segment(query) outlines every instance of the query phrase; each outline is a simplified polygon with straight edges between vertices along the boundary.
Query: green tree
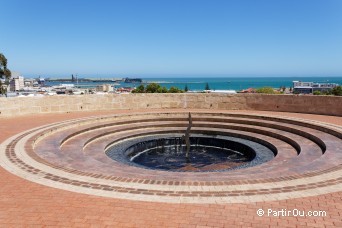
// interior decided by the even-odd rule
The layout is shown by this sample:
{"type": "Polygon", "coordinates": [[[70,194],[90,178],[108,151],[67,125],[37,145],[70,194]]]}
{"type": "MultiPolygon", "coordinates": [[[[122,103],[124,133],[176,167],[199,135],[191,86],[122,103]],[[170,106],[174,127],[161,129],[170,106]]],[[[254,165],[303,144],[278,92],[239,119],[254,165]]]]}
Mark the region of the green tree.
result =
{"type": "Polygon", "coordinates": [[[276,93],[273,88],[269,87],[263,87],[256,90],[257,93],[271,94],[275,94],[276,93]]]}
{"type": "Polygon", "coordinates": [[[206,82],[205,89],[206,90],[210,90],[209,84],[207,83],[206,82]]]}
{"type": "Polygon", "coordinates": [[[186,83],[184,90],[186,93],[189,89],[188,88],[188,85],[186,83]]]}
{"type": "Polygon", "coordinates": [[[146,86],[146,93],[156,93],[161,86],[159,84],[155,83],[152,83],[146,86]]]}
{"type": "Polygon", "coordinates": [[[338,87],[334,87],[331,92],[333,95],[338,96],[342,96],[342,86],[336,86],[338,87]]]}
{"type": "Polygon", "coordinates": [[[7,67],[7,59],[1,52],[0,55],[0,95],[7,94],[7,88],[6,90],[8,83],[9,85],[9,79],[11,76],[11,72],[7,67]],[[1,79],[5,79],[5,83],[3,83],[1,79]]]}
{"type": "Polygon", "coordinates": [[[183,91],[175,87],[171,87],[168,92],[171,93],[182,93],[183,91]]]}
{"type": "Polygon", "coordinates": [[[132,91],[132,93],[183,93],[183,90],[179,89],[175,87],[171,87],[169,90],[165,87],[161,87],[160,85],[155,83],[152,83],[148,85],[147,84],[146,88],[142,85],[138,86],[137,88],[132,91]]]}
{"type": "Polygon", "coordinates": [[[160,87],[157,89],[157,93],[167,93],[168,91],[166,87],[160,87]]]}
{"type": "Polygon", "coordinates": [[[0,95],[2,95],[6,94],[7,90],[5,89],[1,80],[0,81],[0,95]]]}
{"type": "Polygon", "coordinates": [[[137,88],[132,91],[132,93],[144,93],[145,92],[145,88],[144,85],[139,85],[137,88]]]}
{"type": "Polygon", "coordinates": [[[325,95],[333,95],[332,92],[332,90],[327,90],[329,91],[323,91],[322,94],[325,95]]]}
{"type": "Polygon", "coordinates": [[[323,94],[319,91],[315,91],[314,90],[313,95],[321,95],[323,94]]]}
{"type": "Polygon", "coordinates": [[[0,55],[0,78],[2,78],[9,79],[11,76],[11,72],[7,67],[7,59],[1,52],[0,55]]]}

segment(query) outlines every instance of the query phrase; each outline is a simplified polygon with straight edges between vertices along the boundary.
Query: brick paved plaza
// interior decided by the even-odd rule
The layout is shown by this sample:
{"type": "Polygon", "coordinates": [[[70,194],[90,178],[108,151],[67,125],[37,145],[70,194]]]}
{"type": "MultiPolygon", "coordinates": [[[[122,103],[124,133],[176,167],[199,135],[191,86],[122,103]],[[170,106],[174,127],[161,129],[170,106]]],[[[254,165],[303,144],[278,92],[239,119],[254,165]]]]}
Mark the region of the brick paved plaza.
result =
{"type": "MultiPolygon", "coordinates": [[[[306,227],[342,227],[342,194],[340,168],[341,162],[340,139],[317,128],[306,132],[312,136],[302,135],[308,124],[314,123],[341,133],[342,117],[278,112],[248,111],[230,111],[171,110],[178,115],[190,111],[204,122],[203,129],[213,128],[213,124],[209,122],[208,114],[216,117],[215,121],[220,118],[214,114],[227,114],[225,121],[231,118],[240,121],[244,114],[257,116],[262,124],[272,124],[261,116],[303,121],[304,124],[284,133],[277,129],[266,130],[273,133],[262,137],[278,147],[278,155],[271,161],[255,167],[227,172],[198,174],[192,173],[178,174],[134,168],[112,163],[113,161],[102,155],[94,155],[97,146],[104,146],[109,143],[106,137],[92,141],[81,151],[77,151],[77,144],[104,133],[102,129],[87,132],[83,132],[86,127],[99,126],[99,120],[104,125],[113,121],[103,119],[94,121],[95,116],[114,116],[114,121],[122,121],[133,113],[145,113],[141,110],[121,111],[79,112],[59,114],[31,115],[4,118],[0,119],[0,141],[9,148],[5,154],[9,156],[8,161],[4,158],[2,163],[5,168],[0,168],[1,181],[0,216],[0,227],[35,226],[76,226],[143,227],[306,227]],[[323,216],[280,216],[267,215],[268,209],[275,211],[291,211],[295,209],[306,213],[310,211],[324,211],[323,216]],[[41,141],[33,142],[38,132],[27,132],[27,137],[21,133],[41,126],[51,126],[47,131],[60,127],[60,132],[46,134],[41,141]],[[53,153],[55,146],[59,139],[63,142],[60,154],[53,153]],[[88,121],[87,125],[78,124],[77,127],[67,128],[75,120],[88,121]],[[75,132],[80,132],[80,136],[73,136],[65,142],[61,140],[75,132]],[[257,209],[263,209],[266,213],[262,216],[257,215],[257,209]],[[295,148],[298,143],[302,152],[298,156],[295,148]],[[47,124],[61,123],[66,120],[71,122],[56,126],[47,124]],[[283,142],[294,143],[291,147],[283,142]],[[34,150],[29,146],[35,142],[34,150]],[[321,142],[313,136],[320,136],[321,142]],[[274,134],[282,135],[273,138],[274,134]]],[[[130,123],[134,133],[145,130],[138,130],[150,124],[152,128],[156,128],[155,123],[142,123],[140,119],[134,123],[130,123]]],[[[220,127],[222,132],[239,132],[245,130],[238,121],[233,127],[220,127]]],[[[266,125],[254,126],[253,130],[249,131],[249,136],[257,137],[266,125]]],[[[165,118],[161,115],[166,110],[149,110],[150,115],[154,118],[165,118]]],[[[126,125],[105,126],[116,131],[126,125]]],[[[176,129],[178,125],[169,119],[164,124],[171,124],[176,129]]],[[[286,130],[290,123],[278,123],[286,130]]]]}
{"type": "Polygon", "coordinates": [[[294,228],[306,227],[329,228],[342,227],[342,0],[257,0],[218,0],[126,1],[112,0],[82,1],[70,0],[48,1],[0,0],[1,17],[0,48],[0,228],[55,227],[165,228],[267,227],[294,228]]]}

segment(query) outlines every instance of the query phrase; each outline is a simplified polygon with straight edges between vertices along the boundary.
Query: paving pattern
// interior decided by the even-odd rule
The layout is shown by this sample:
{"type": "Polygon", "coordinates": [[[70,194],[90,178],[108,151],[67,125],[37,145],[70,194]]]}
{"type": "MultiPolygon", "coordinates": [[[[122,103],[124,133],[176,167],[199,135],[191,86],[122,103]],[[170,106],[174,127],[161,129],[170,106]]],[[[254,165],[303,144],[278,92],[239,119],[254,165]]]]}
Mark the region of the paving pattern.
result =
{"type": "Polygon", "coordinates": [[[7,180],[1,189],[2,199],[0,211],[1,224],[7,225],[32,224],[45,224],[44,212],[37,210],[40,204],[50,207],[56,214],[56,203],[68,218],[59,220],[57,215],[51,215],[54,225],[78,225],[73,219],[77,217],[80,225],[97,225],[138,226],[144,225],[155,226],[165,225],[174,226],[194,226],[198,225],[213,226],[251,226],[268,224],[290,226],[298,225],[337,226],[341,223],[342,156],[341,117],[335,117],[287,113],[253,112],[246,113],[238,112],[190,110],[193,116],[193,131],[197,133],[225,135],[242,138],[263,144],[273,150],[276,154],[275,158],[266,163],[245,169],[214,173],[179,173],[142,169],[114,161],[105,155],[105,150],[114,143],[134,137],[185,131],[188,110],[157,110],[146,113],[137,110],[130,111],[91,113],[78,113],[40,116],[40,118],[26,117],[0,120],[5,135],[1,136],[1,164],[8,172],[2,169],[0,174],[7,180]],[[258,208],[268,209],[326,210],[328,216],[300,219],[296,216],[280,217],[259,217],[256,213],[258,208]],[[30,206],[34,214],[38,214],[39,218],[32,222],[27,215],[18,220],[13,219],[14,215],[20,216],[30,206]],[[87,210],[75,215],[68,207],[75,208],[75,198],[80,199],[87,210]],[[98,221],[87,222],[84,215],[91,217],[94,212],[93,219],[98,221]],[[110,208],[110,212],[99,215],[96,209],[102,212],[110,208]],[[18,206],[18,210],[11,212],[13,204],[18,206]],[[149,218],[139,215],[145,211],[149,218]],[[132,214],[136,217],[133,220],[126,214],[132,214]],[[11,123],[20,124],[9,129],[11,123]],[[100,218],[106,218],[111,221],[103,222],[100,218]],[[33,198],[37,202],[29,205],[33,198]],[[31,187],[22,189],[23,185],[31,187]],[[36,190],[29,194],[31,188],[36,190]],[[53,198],[49,192],[53,192],[53,198]],[[121,220],[126,217],[127,221],[121,220]]]}

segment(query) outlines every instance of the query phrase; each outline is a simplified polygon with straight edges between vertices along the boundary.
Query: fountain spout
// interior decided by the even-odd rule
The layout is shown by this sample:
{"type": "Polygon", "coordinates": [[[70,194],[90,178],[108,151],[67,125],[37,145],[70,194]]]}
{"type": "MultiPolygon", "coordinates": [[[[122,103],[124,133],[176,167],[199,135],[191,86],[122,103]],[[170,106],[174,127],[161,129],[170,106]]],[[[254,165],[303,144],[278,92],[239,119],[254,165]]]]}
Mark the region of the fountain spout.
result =
{"type": "Polygon", "coordinates": [[[189,123],[185,133],[186,134],[182,136],[183,141],[185,141],[186,147],[186,157],[188,160],[190,148],[190,130],[192,126],[192,119],[190,111],[189,113],[189,123]]]}

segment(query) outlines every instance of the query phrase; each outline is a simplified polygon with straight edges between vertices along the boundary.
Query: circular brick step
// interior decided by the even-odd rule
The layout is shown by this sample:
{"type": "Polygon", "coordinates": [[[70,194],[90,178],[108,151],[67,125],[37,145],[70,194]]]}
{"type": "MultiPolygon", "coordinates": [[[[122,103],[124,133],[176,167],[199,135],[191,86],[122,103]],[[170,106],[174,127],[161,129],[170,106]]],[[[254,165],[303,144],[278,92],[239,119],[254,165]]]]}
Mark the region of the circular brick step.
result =
{"type": "Polygon", "coordinates": [[[32,181],[54,187],[90,194],[119,198],[166,202],[187,202],[191,203],[210,202],[229,202],[262,201],[291,198],[303,195],[307,196],[325,192],[333,192],[341,188],[342,178],[342,145],[341,127],[309,120],[283,118],[276,116],[248,115],[240,113],[212,113],[195,111],[193,115],[193,124],[192,132],[219,135],[237,136],[261,143],[277,152],[277,156],[270,161],[260,165],[239,170],[234,170],[215,173],[181,173],[149,170],[123,164],[110,159],[105,155],[105,151],[114,143],[130,138],[174,132],[182,134],[187,125],[187,112],[145,113],[135,113],[85,118],[48,125],[19,134],[5,141],[1,146],[0,150],[4,151],[0,164],[7,169],[16,174],[32,181]]]}

